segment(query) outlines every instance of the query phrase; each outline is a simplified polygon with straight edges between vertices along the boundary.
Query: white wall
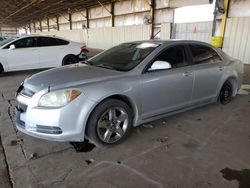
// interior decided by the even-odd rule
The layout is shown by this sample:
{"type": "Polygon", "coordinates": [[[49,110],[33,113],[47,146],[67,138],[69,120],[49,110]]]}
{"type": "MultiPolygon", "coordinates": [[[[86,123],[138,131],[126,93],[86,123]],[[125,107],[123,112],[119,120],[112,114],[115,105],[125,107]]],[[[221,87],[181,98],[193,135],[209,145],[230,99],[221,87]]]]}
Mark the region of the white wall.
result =
{"type": "Polygon", "coordinates": [[[181,7],[186,6],[200,5],[204,4],[208,4],[209,2],[209,0],[166,0],[169,1],[169,6],[173,8],[181,7]]]}
{"type": "Polygon", "coordinates": [[[65,30],[57,31],[53,31],[47,32],[49,31],[43,32],[36,32],[36,34],[45,35],[53,35],[67,39],[72,41],[79,42],[85,42],[87,41],[87,37],[86,30],[79,29],[77,30],[65,30]]]}
{"type": "Polygon", "coordinates": [[[112,27],[93,29],[89,29],[88,34],[88,41],[87,43],[89,47],[102,49],[106,49],[118,44],[125,42],[137,40],[145,40],[150,38],[150,26],[140,25],[135,25],[133,26],[112,27]]]}
{"type": "MultiPolygon", "coordinates": [[[[87,30],[86,29],[72,30],[58,31],[42,32],[38,32],[35,34],[48,35],[54,35],[74,41],[86,43],[89,48],[107,49],[113,46],[124,42],[140,40],[146,40],[150,39],[151,30],[151,26],[147,25],[135,25],[133,26],[111,27],[96,28],[92,28],[87,30]]],[[[167,33],[164,35],[166,39],[167,37],[167,33]]]]}
{"type": "Polygon", "coordinates": [[[243,61],[243,63],[248,64],[250,64],[250,17],[243,17],[239,18],[228,18],[227,20],[225,32],[223,47],[223,50],[228,54],[243,61]]]}
{"type": "Polygon", "coordinates": [[[235,1],[230,1],[229,11],[229,15],[227,16],[232,17],[250,17],[250,0],[245,0],[237,1],[233,0],[235,1]]]}
{"type": "Polygon", "coordinates": [[[171,35],[171,24],[170,23],[166,23],[161,25],[160,39],[165,40],[169,40],[171,35]]]}
{"type": "Polygon", "coordinates": [[[224,39],[223,44],[223,49],[226,53],[235,58],[239,59],[244,62],[242,63],[249,64],[250,64],[250,0],[244,0],[240,1],[230,1],[229,12],[228,17],[226,24],[224,39]]]}
{"type": "Polygon", "coordinates": [[[205,42],[209,43],[211,38],[212,28],[212,22],[196,22],[194,23],[179,23],[175,24],[175,31],[176,31],[175,35],[175,39],[181,39],[192,40],[196,40],[205,42]]]}
{"type": "Polygon", "coordinates": [[[6,25],[1,25],[0,23],[0,36],[16,36],[17,34],[17,28],[8,26],[6,25]]]}

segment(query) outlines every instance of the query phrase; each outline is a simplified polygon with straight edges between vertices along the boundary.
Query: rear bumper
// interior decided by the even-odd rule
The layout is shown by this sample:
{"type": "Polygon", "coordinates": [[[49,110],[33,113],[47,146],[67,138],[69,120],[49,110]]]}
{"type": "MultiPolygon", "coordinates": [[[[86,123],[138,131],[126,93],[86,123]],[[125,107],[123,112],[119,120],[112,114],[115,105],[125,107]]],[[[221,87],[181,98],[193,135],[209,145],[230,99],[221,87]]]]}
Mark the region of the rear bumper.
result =
{"type": "Polygon", "coordinates": [[[79,61],[83,61],[87,59],[88,59],[87,53],[86,52],[82,52],[77,56],[78,60],[79,61]]]}

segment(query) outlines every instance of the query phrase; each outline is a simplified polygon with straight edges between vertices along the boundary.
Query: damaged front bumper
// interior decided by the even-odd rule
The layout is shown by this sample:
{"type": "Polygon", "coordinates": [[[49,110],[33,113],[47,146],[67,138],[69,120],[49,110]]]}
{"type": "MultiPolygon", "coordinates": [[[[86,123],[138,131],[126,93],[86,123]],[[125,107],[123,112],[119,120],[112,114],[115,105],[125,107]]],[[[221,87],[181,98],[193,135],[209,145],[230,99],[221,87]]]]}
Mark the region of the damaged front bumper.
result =
{"type": "Polygon", "coordinates": [[[17,102],[18,104],[16,108],[16,126],[18,130],[26,134],[37,138],[49,140],[54,141],[75,141],[79,142],[84,141],[85,126],[87,122],[87,118],[89,114],[91,106],[93,106],[93,102],[87,99],[87,97],[83,94],[70,103],[63,107],[57,108],[45,108],[37,106],[37,102],[40,98],[45,92],[42,91],[35,94],[31,97],[25,96],[21,94],[17,94],[17,102]]]}

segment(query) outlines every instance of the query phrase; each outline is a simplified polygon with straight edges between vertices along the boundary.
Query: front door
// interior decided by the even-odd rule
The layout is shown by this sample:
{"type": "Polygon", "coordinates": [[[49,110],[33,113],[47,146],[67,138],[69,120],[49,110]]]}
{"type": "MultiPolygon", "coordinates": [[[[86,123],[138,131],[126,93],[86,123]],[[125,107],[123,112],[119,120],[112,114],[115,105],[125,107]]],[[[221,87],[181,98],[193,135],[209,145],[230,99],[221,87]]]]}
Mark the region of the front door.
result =
{"type": "Polygon", "coordinates": [[[194,75],[192,70],[186,57],[186,51],[184,46],[180,45],[168,48],[155,58],[154,61],[165,61],[170,63],[172,67],[171,69],[165,70],[148,71],[142,75],[143,92],[142,97],[142,113],[143,119],[149,118],[155,116],[174,111],[189,105],[191,100],[194,79],[194,75]]]}
{"type": "Polygon", "coordinates": [[[8,65],[9,69],[13,71],[14,70],[19,70],[30,69],[39,68],[39,62],[38,51],[36,47],[36,42],[34,37],[29,37],[27,38],[23,38],[12,43],[15,47],[14,49],[5,49],[5,52],[8,65]]]}

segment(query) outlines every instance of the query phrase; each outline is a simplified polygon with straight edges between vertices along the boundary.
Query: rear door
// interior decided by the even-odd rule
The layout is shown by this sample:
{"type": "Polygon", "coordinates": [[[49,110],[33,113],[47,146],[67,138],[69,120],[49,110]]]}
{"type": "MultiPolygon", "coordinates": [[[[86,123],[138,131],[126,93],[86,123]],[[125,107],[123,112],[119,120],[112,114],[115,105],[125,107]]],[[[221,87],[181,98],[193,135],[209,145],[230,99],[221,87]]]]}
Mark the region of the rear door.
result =
{"type": "Polygon", "coordinates": [[[193,87],[194,75],[191,67],[187,59],[185,47],[186,46],[180,45],[169,47],[165,50],[153,60],[153,62],[158,60],[161,61],[166,61],[173,65],[171,69],[164,70],[148,71],[142,75],[143,92],[142,97],[142,107],[143,119],[149,118],[155,116],[180,109],[189,105],[191,100],[193,87]]]}
{"type": "Polygon", "coordinates": [[[38,41],[39,56],[39,60],[41,67],[54,67],[59,66],[62,64],[62,60],[65,55],[67,55],[65,51],[67,50],[67,48],[66,43],[59,42],[62,40],[56,38],[50,37],[38,37],[38,41]]]}
{"type": "Polygon", "coordinates": [[[21,70],[28,69],[39,68],[39,62],[38,51],[36,45],[36,38],[34,37],[29,37],[25,38],[22,38],[12,43],[5,48],[6,59],[10,70],[21,70]],[[14,46],[15,44],[15,49],[9,50],[9,46],[13,44],[14,46]]]}
{"type": "Polygon", "coordinates": [[[189,47],[193,63],[193,69],[195,73],[194,89],[193,91],[192,102],[195,103],[204,102],[208,102],[217,95],[218,86],[219,82],[222,77],[224,69],[221,58],[215,50],[210,47],[202,45],[192,44],[193,45],[189,45],[189,47]]]}

